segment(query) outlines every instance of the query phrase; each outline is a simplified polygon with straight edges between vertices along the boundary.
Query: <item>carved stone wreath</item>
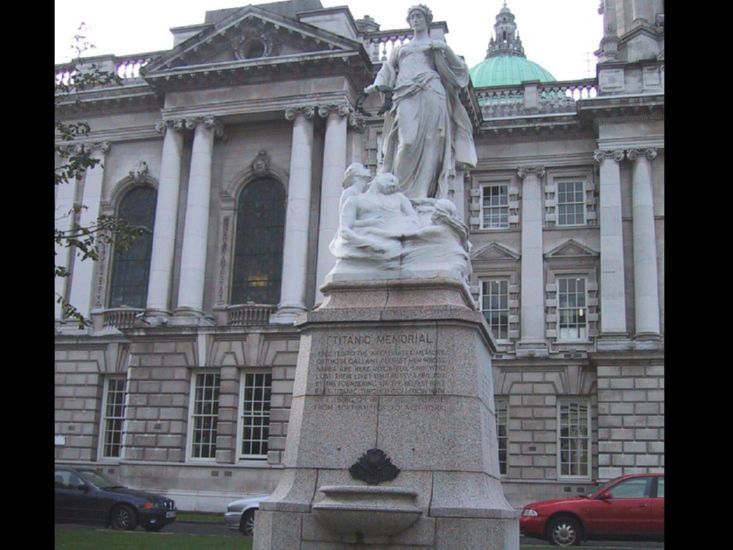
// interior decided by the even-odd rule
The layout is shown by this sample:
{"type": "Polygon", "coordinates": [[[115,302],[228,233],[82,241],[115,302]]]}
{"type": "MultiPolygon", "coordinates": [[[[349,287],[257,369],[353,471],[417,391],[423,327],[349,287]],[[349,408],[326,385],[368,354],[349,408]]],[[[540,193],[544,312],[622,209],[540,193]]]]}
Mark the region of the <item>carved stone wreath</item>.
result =
{"type": "Polygon", "coordinates": [[[245,31],[242,35],[233,41],[233,47],[235,58],[242,60],[247,60],[278,55],[281,45],[274,34],[269,32],[254,29],[250,29],[245,31]]]}
{"type": "Polygon", "coordinates": [[[380,449],[374,448],[368,450],[365,454],[360,457],[357,462],[350,467],[349,471],[352,477],[359,480],[364,481],[368,484],[373,485],[386,481],[390,481],[396,478],[400,472],[399,468],[392,464],[388,456],[380,449]]]}

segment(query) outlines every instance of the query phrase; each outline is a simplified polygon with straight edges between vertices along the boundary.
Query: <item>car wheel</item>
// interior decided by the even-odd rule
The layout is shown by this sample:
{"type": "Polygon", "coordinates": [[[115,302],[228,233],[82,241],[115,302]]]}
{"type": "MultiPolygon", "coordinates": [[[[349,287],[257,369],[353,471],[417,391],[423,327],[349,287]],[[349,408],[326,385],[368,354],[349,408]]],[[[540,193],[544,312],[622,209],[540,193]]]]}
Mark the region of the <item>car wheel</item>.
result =
{"type": "Polygon", "coordinates": [[[551,520],[548,526],[548,541],[553,545],[564,547],[579,545],[581,540],[582,530],[580,523],[574,518],[567,516],[561,516],[551,520]]]}
{"type": "Polygon", "coordinates": [[[246,536],[253,536],[254,534],[255,519],[254,516],[254,510],[249,510],[243,514],[240,523],[240,531],[246,536]]]}
{"type": "Polygon", "coordinates": [[[144,529],[147,531],[151,532],[155,532],[159,531],[164,527],[164,523],[156,523],[152,524],[148,524],[144,525],[144,529]]]}
{"type": "Polygon", "coordinates": [[[131,507],[124,504],[115,506],[112,510],[110,522],[113,529],[122,530],[134,530],[137,525],[137,519],[135,510],[131,507]]]}

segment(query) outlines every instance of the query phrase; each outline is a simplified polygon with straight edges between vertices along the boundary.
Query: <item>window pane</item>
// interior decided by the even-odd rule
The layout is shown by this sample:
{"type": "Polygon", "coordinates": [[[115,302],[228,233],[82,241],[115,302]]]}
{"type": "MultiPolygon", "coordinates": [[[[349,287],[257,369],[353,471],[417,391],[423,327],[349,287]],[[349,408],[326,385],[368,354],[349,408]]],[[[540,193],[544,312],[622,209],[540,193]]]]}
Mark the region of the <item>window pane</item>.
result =
{"type": "Polygon", "coordinates": [[[585,224],[585,202],[584,181],[566,181],[557,183],[556,201],[557,225],[580,225],[585,224]]]}
{"type": "Polygon", "coordinates": [[[558,326],[558,335],[560,340],[585,340],[587,337],[587,312],[585,308],[586,303],[585,286],[585,278],[561,278],[557,280],[558,294],[558,306],[557,310],[558,326]]]}
{"type": "Polygon", "coordinates": [[[270,401],[271,391],[271,373],[245,373],[244,378],[244,398],[241,408],[243,430],[240,450],[241,457],[262,459],[266,458],[268,450],[270,401]]]}
{"type": "Polygon", "coordinates": [[[500,472],[504,476],[507,472],[507,444],[508,440],[507,431],[507,400],[504,398],[496,398],[495,401],[497,434],[500,472]]]}
{"type": "Polygon", "coordinates": [[[481,282],[481,299],[482,311],[496,339],[508,339],[509,314],[508,299],[508,279],[492,279],[481,282]]]}
{"type": "Polygon", "coordinates": [[[195,379],[194,404],[192,418],[192,447],[191,454],[192,458],[215,458],[220,378],[219,373],[197,373],[195,379]]]}
{"type": "Polygon", "coordinates": [[[622,482],[616,485],[612,488],[609,491],[614,498],[645,498],[649,496],[649,487],[651,478],[641,477],[643,478],[633,478],[622,482]]]}
{"type": "Polygon", "coordinates": [[[508,185],[495,185],[493,186],[486,186],[482,187],[482,200],[481,204],[482,212],[482,228],[489,229],[497,229],[508,228],[508,185]]]}
{"type": "Polygon", "coordinates": [[[561,476],[587,476],[589,471],[589,443],[590,431],[588,425],[588,414],[589,410],[587,401],[566,401],[559,404],[560,410],[560,423],[558,436],[559,456],[560,460],[559,469],[561,476]]]}
{"type": "Polygon", "coordinates": [[[277,181],[271,178],[260,178],[246,185],[240,194],[238,200],[234,258],[233,263],[232,304],[256,303],[261,304],[276,304],[280,297],[285,210],[285,196],[283,186],[277,181]]]}
{"type": "Polygon", "coordinates": [[[106,386],[106,392],[105,397],[106,403],[102,425],[102,439],[103,443],[102,448],[102,456],[106,458],[119,458],[121,455],[121,444],[122,440],[121,436],[124,419],[124,402],[126,382],[125,378],[108,378],[106,386]]]}
{"type": "Polygon", "coordinates": [[[110,308],[123,307],[144,308],[146,303],[150,262],[157,195],[156,189],[149,187],[136,187],[125,195],[118,208],[117,216],[133,226],[138,227],[143,227],[148,230],[137,237],[129,248],[123,251],[117,246],[113,256],[109,304],[110,308]]]}

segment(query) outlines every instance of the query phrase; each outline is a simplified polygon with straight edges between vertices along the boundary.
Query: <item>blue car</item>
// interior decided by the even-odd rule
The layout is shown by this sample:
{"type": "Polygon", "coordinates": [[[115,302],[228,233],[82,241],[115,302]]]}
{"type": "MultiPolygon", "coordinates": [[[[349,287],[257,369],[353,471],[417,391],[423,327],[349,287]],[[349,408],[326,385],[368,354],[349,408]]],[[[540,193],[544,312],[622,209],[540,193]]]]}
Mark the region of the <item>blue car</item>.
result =
{"type": "Polygon", "coordinates": [[[119,485],[91,467],[69,466],[56,465],[55,470],[55,512],[56,522],[95,523],[123,530],[134,530],[139,524],[147,531],[158,531],[175,520],[177,512],[174,501],[165,497],[128,488],[119,485]]]}

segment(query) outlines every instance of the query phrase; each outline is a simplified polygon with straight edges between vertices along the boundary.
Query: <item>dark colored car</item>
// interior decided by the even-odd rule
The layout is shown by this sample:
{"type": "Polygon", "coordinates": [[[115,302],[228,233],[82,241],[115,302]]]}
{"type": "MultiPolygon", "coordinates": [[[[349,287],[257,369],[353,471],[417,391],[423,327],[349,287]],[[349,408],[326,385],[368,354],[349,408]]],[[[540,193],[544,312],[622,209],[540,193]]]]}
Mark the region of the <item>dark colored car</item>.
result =
{"type": "Polygon", "coordinates": [[[520,520],[520,531],[522,535],[547,539],[552,545],[563,546],[578,545],[584,539],[664,539],[664,474],[651,474],[628,474],[609,481],[588,496],[540,501],[524,506],[520,520]]]}
{"type": "Polygon", "coordinates": [[[116,529],[133,530],[139,525],[149,531],[158,531],[175,520],[177,512],[174,501],[165,497],[128,488],[119,485],[91,467],[55,466],[55,512],[56,522],[99,523],[116,529]]]}

